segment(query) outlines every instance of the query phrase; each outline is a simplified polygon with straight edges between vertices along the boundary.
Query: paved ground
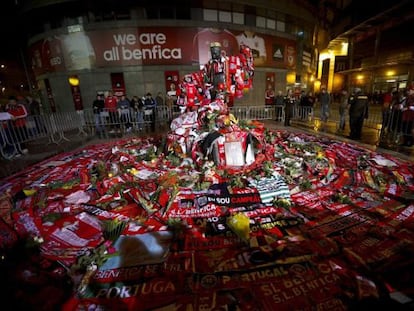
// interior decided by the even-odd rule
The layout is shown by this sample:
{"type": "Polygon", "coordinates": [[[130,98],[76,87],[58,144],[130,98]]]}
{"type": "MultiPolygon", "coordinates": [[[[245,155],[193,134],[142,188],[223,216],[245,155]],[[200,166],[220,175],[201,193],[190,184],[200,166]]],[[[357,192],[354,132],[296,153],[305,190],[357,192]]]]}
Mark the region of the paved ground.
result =
{"type": "MultiPolygon", "coordinates": [[[[24,168],[61,153],[69,152],[90,144],[97,144],[119,139],[123,137],[152,135],[153,133],[149,131],[145,131],[137,133],[130,133],[126,135],[116,134],[111,135],[104,139],[101,139],[93,135],[79,135],[79,131],[75,131],[72,133],[67,133],[65,137],[69,140],[63,140],[59,143],[55,143],[46,138],[31,142],[26,145],[29,152],[26,154],[11,160],[7,160],[0,157],[0,178],[2,178],[21,172],[24,168]]],[[[164,127],[159,128],[159,133],[164,132],[168,129],[164,127]]]]}
{"type": "MultiPolygon", "coordinates": [[[[28,145],[29,153],[19,158],[10,161],[4,160],[0,160],[0,178],[18,173],[28,166],[51,157],[57,154],[67,152],[81,148],[88,145],[92,145],[119,139],[121,137],[110,137],[103,140],[93,136],[80,136],[75,133],[72,135],[67,135],[69,141],[63,141],[57,145],[47,140],[34,142],[28,145]]],[[[346,137],[346,132],[340,135],[336,133],[336,122],[330,122],[324,125],[317,120],[310,122],[292,122],[291,127],[284,127],[281,122],[271,121],[266,121],[265,126],[269,128],[282,129],[298,132],[306,132],[317,135],[326,135],[334,139],[349,141],[346,137]]],[[[379,131],[364,129],[363,135],[361,141],[352,141],[353,143],[362,144],[371,149],[380,151],[390,153],[398,157],[408,159],[414,163],[414,148],[394,148],[394,150],[381,148],[377,146],[379,131]]],[[[362,303],[354,310],[384,309],[382,310],[414,310],[414,305],[403,306],[389,299],[385,301],[378,301],[362,303]]],[[[131,133],[126,136],[140,136],[151,135],[154,133],[149,132],[131,133]]],[[[161,134],[167,132],[168,128],[158,128],[157,134],[161,134]]]]}
{"type": "MultiPolygon", "coordinates": [[[[100,143],[119,139],[120,137],[152,135],[154,133],[149,130],[137,133],[130,133],[125,136],[111,136],[105,139],[101,139],[92,135],[80,135],[76,132],[67,135],[68,141],[64,140],[58,144],[51,142],[47,139],[32,142],[28,144],[29,153],[13,160],[8,160],[0,159],[0,179],[12,175],[21,171],[26,167],[58,154],[74,150],[86,145],[100,143]]],[[[311,121],[292,121],[291,126],[287,127],[283,126],[283,122],[269,120],[264,122],[266,127],[280,129],[287,129],[292,131],[307,132],[317,135],[326,135],[335,139],[339,139],[363,145],[371,149],[389,153],[400,158],[406,159],[414,162],[414,147],[409,148],[397,146],[383,146],[379,147],[379,130],[364,128],[361,141],[351,141],[345,137],[350,133],[346,132],[339,134],[337,132],[337,122],[334,120],[323,125],[317,118],[311,121]]],[[[156,133],[166,133],[169,129],[165,126],[159,126],[156,133]]]]}

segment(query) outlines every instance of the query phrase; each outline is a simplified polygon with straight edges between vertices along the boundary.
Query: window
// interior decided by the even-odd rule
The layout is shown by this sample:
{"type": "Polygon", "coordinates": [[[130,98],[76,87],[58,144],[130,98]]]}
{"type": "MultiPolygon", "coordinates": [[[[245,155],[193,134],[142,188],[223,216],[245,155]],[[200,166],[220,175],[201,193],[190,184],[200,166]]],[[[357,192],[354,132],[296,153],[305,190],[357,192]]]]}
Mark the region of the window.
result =
{"type": "Polygon", "coordinates": [[[236,24],[242,24],[240,25],[244,24],[244,14],[242,13],[234,12],[232,13],[233,19],[233,23],[236,24]]]}
{"type": "Polygon", "coordinates": [[[285,32],[285,23],[282,21],[276,21],[276,30],[281,32],[285,32]]]}
{"type": "Polygon", "coordinates": [[[219,11],[219,21],[222,22],[226,22],[230,23],[232,21],[232,17],[231,12],[219,11]]]}
{"type": "Polygon", "coordinates": [[[268,18],[266,21],[266,28],[274,30],[276,29],[276,21],[273,19],[268,18]]]}
{"type": "Polygon", "coordinates": [[[266,18],[261,16],[257,16],[256,19],[256,25],[257,27],[266,28],[266,18]]]}
{"type": "Polygon", "coordinates": [[[203,12],[203,19],[206,21],[217,21],[217,10],[208,9],[204,9],[203,12]]]}

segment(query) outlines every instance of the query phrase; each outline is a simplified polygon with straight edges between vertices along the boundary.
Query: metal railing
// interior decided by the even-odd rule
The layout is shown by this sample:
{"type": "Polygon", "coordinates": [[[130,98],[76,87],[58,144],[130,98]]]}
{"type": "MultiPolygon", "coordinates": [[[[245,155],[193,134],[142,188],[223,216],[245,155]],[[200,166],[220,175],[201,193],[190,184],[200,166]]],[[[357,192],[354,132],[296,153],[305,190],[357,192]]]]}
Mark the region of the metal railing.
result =
{"type": "Polygon", "coordinates": [[[154,129],[157,126],[167,125],[172,120],[173,112],[166,105],[153,108],[137,111],[131,108],[112,110],[103,109],[100,113],[96,113],[91,109],[85,109],[83,112],[85,126],[88,130],[88,132],[96,134],[99,132],[106,134],[111,133],[118,133],[137,132],[142,130],[146,130],[150,128],[154,129]]]}
{"type": "Polygon", "coordinates": [[[391,109],[384,112],[382,119],[382,124],[380,136],[380,143],[384,145],[393,147],[394,146],[405,145],[409,146],[414,144],[414,110],[406,109],[391,109]]]}
{"type": "Polygon", "coordinates": [[[68,112],[66,113],[56,113],[45,115],[38,115],[28,116],[18,122],[15,120],[5,120],[1,121],[0,132],[0,153],[3,158],[10,159],[17,155],[25,152],[25,145],[30,142],[47,138],[49,143],[60,144],[63,140],[68,141],[67,134],[76,130],[76,135],[89,135],[85,132],[84,123],[82,115],[76,112],[68,112]]]}
{"type": "MultiPolygon", "coordinates": [[[[292,109],[292,113],[291,120],[294,120],[298,122],[312,122],[316,119],[320,120],[322,119],[320,113],[321,113],[319,104],[313,107],[301,106],[297,105],[292,109]]],[[[369,109],[368,116],[363,123],[363,127],[376,130],[379,134],[381,132],[383,121],[382,122],[383,117],[381,112],[380,107],[371,106],[369,109]]],[[[340,116],[339,109],[336,103],[330,107],[329,112],[328,121],[336,123],[336,129],[339,129],[340,116]]],[[[349,114],[347,110],[344,116],[346,126],[349,127],[349,114]]]]}
{"type": "Polygon", "coordinates": [[[275,118],[275,108],[272,106],[233,106],[234,107],[229,107],[229,110],[237,119],[242,120],[274,120],[275,118]]]}
{"type": "MultiPolygon", "coordinates": [[[[153,109],[140,111],[130,109],[111,111],[105,110],[99,114],[95,114],[91,109],[86,109],[80,112],[78,111],[31,116],[26,117],[24,127],[17,127],[13,120],[1,120],[0,133],[0,155],[6,159],[12,159],[16,154],[24,152],[22,145],[42,139],[48,139],[48,143],[60,144],[61,142],[70,140],[69,136],[74,134],[87,136],[96,135],[98,130],[106,134],[113,132],[124,134],[130,132],[138,132],[142,130],[158,130],[164,126],[169,128],[171,122],[177,115],[176,111],[166,106],[160,106],[153,109]]],[[[370,109],[368,118],[364,120],[363,127],[378,130],[381,143],[385,141],[390,145],[400,145],[403,137],[411,135],[412,123],[404,122],[402,118],[402,112],[390,110],[388,115],[383,118],[381,109],[370,109]]],[[[274,120],[283,124],[285,117],[285,106],[233,106],[228,109],[238,120],[274,120]]],[[[294,106],[291,113],[291,120],[308,124],[312,124],[314,120],[320,118],[318,104],[313,107],[294,106]]],[[[329,117],[329,121],[339,125],[339,110],[331,107],[329,117]]],[[[346,120],[347,125],[349,121],[348,114],[346,120]]]]}

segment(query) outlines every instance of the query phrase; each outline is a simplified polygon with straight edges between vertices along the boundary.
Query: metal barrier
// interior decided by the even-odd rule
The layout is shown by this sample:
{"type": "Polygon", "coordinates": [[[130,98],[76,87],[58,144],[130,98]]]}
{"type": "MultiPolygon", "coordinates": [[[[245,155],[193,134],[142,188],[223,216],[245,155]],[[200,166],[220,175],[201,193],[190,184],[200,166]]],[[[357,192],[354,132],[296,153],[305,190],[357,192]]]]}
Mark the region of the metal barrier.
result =
{"type": "Polygon", "coordinates": [[[44,121],[45,126],[47,131],[47,135],[49,139],[49,141],[58,144],[63,140],[68,141],[70,140],[66,137],[67,133],[74,130],[78,131],[77,135],[88,135],[85,130],[85,118],[83,113],[75,112],[67,112],[63,113],[55,113],[45,116],[44,121]]]}
{"type": "Polygon", "coordinates": [[[274,119],[275,111],[274,107],[270,106],[250,106],[249,109],[248,119],[255,120],[270,120],[274,119]]]}
{"type": "Polygon", "coordinates": [[[274,119],[275,121],[284,122],[285,118],[285,106],[283,105],[275,105],[274,107],[275,113],[275,117],[274,119]]]}
{"type": "Polygon", "coordinates": [[[379,142],[381,138],[382,124],[382,113],[377,110],[371,109],[371,110],[368,114],[368,118],[364,119],[363,126],[363,128],[373,129],[373,130],[377,131],[378,139],[377,143],[379,142]]]}
{"type": "Polygon", "coordinates": [[[411,145],[413,144],[414,128],[414,111],[398,109],[392,109],[383,113],[383,120],[382,127],[380,135],[380,143],[384,144],[388,146],[411,145]]]}
{"type": "Polygon", "coordinates": [[[26,144],[34,141],[38,141],[42,139],[48,139],[48,143],[60,144],[63,140],[69,141],[66,135],[70,132],[77,131],[75,135],[89,135],[85,130],[86,123],[83,113],[73,112],[66,112],[64,113],[56,113],[45,115],[39,115],[27,116],[20,124],[15,122],[12,120],[5,120],[1,121],[0,134],[0,153],[3,158],[7,159],[11,159],[19,154],[25,153],[26,144]]]}
{"type": "MultiPolygon", "coordinates": [[[[290,120],[294,120],[298,122],[311,122],[315,119],[321,120],[320,112],[320,108],[318,104],[313,107],[301,106],[296,105],[293,110],[293,114],[290,120]]],[[[373,129],[378,131],[378,134],[382,128],[382,114],[379,107],[371,106],[368,113],[368,118],[364,119],[363,127],[373,129]]],[[[336,128],[339,129],[339,125],[340,117],[339,109],[335,102],[330,108],[329,112],[328,121],[336,123],[336,128]]],[[[345,124],[349,127],[349,113],[347,109],[345,116],[345,124]]]]}
{"type": "Polygon", "coordinates": [[[232,106],[234,107],[229,107],[229,112],[234,115],[237,119],[241,120],[245,120],[248,119],[249,113],[249,107],[245,106],[238,107],[232,106]]]}
{"type": "MultiPolygon", "coordinates": [[[[91,109],[86,109],[81,112],[75,112],[56,113],[45,115],[27,116],[24,127],[19,128],[15,126],[12,120],[2,120],[0,128],[0,154],[3,158],[10,159],[19,153],[23,153],[22,144],[46,138],[52,143],[58,144],[64,141],[69,141],[68,134],[83,135],[87,136],[97,134],[97,129],[101,128],[104,133],[110,133],[112,129],[121,134],[131,131],[138,131],[151,128],[155,130],[165,125],[169,127],[170,123],[177,115],[176,111],[166,106],[160,106],[152,110],[138,112],[133,109],[128,109],[121,111],[104,111],[100,114],[94,114],[91,109]]],[[[383,118],[381,110],[376,108],[370,109],[369,116],[362,125],[366,128],[371,128],[379,131],[380,142],[385,142],[389,145],[401,145],[404,136],[412,135],[412,122],[404,122],[402,118],[402,111],[392,110],[383,118]]],[[[228,109],[238,120],[272,120],[284,122],[285,117],[285,106],[233,106],[228,109]]],[[[295,106],[293,110],[291,120],[310,124],[318,117],[318,104],[312,107],[295,106]]],[[[339,125],[339,111],[334,107],[330,109],[329,122],[335,122],[339,125]]],[[[348,125],[349,117],[347,113],[346,120],[348,125]]]]}
{"type": "Polygon", "coordinates": [[[295,105],[292,110],[292,113],[291,120],[304,121],[312,121],[314,117],[314,108],[311,106],[303,106],[295,105]]]}
{"type": "MultiPolygon", "coordinates": [[[[20,153],[24,153],[22,146],[27,143],[47,138],[49,143],[59,144],[64,141],[70,141],[69,134],[77,136],[82,135],[86,136],[97,134],[97,130],[101,130],[104,134],[110,134],[111,132],[123,134],[128,132],[144,130],[151,128],[153,130],[158,129],[163,126],[168,126],[172,120],[177,114],[173,110],[166,106],[160,106],[153,109],[144,110],[139,112],[132,109],[127,109],[112,111],[105,110],[99,114],[94,114],[92,109],[86,109],[82,111],[63,112],[44,115],[28,116],[25,120],[25,126],[17,129],[12,120],[7,120],[1,121],[0,136],[0,153],[3,158],[10,159],[20,153]]],[[[267,106],[242,106],[240,107],[231,107],[230,110],[238,119],[243,120],[253,119],[256,120],[271,120],[276,118],[275,108],[267,106]]]]}
{"type": "Polygon", "coordinates": [[[0,135],[0,152],[2,157],[6,159],[10,159],[14,157],[18,152],[21,152],[20,144],[18,142],[18,138],[15,133],[14,128],[12,125],[12,122],[7,120],[3,120],[2,122],[1,120],[0,135]]]}
{"type": "Polygon", "coordinates": [[[234,106],[229,108],[230,113],[232,113],[237,119],[242,120],[274,120],[275,118],[275,110],[274,106],[246,106],[234,107],[234,106]]]}
{"type": "Polygon", "coordinates": [[[88,129],[88,132],[96,134],[100,131],[106,134],[118,133],[122,134],[134,131],[137,132],[141,130],[145,130],[151,127],[160,126],[167,124],[172,120],[172,111],[166,106],[161,106],[151,109],[144,109],[140,111],[137,111],[131,108],[112,111],[104,109],[100,114],[94,114],[92,109],[85,109],[84,112],[85,125],[88,129]]]}
{"type": "Polygon", "coordinates": [[[12,120],[5,120],[1,121],[0,134],[0,153],[3,158],[10,159],[19,154],[25,153],[26,143],[43,138],[49,137],[53,137],[51,126],[51,116],[35,115],[26,117],[23,122],[19,124],[12,120]]]}

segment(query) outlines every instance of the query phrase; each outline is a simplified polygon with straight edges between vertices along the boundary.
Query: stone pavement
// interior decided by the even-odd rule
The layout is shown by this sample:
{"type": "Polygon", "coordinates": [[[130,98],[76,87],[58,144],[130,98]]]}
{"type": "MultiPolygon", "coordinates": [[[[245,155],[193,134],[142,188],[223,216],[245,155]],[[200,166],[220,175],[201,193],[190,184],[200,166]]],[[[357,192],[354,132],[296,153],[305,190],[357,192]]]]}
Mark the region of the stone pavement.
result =
{"type": "MultiPolygon", "coordinates": [[[[98,144],[117,140],[121,138],[136,136],[152,135],[152,132],[147,131],[136,133],[130,133],[125,135],[117,134],[110,135],[105,139],[100,139],[93,135],[78,135],[79,131],[75,131],[71,134],[66,134],[65,137],[69,140],[63,140],[58,143],[54,143],[46,138],[35,141],[29,142],[26,146],[29,152],[11,160],[3,159],[0,155],[0,185],[1,183],[1,178],[7,177],[11,175],[17,174],[27,167],[52,157],[59,154],[76,150],[88,145],[94,144],[98,144]]],[[[167,129],[161,128],[162,132],[167,129]]]]}
{"type": "MultiPolygon", "coordinates": [[[[154,133],[147,131],[136,133],[132,132],[125,135],[111,136],[105,139],[99,139],[98,137],[90,135],[78,135],[78,131],[71,135],[67,135],[69,141],[64,140],[58,144],[50,142],[46,139],[32,142],[28,144],[29,153],[21,156],[12,160],[7,160],[0,158],[0,179],[20,172],[27,167],[58,154],[75,150],[87,145],[97,144],[128,137],[137,136],[153,135],[154,133]]],[[[379,131],[375,129],[364,128],[362,138],[359,142],[347,139],[348,132],[341,133],[337,133],[337,123],[335,120],[326,122],[328,124],[322,124],[316,117],[315,119],[303,121],[291,121],[291,126],[285,127],[282,122],[278,121],[268,120],[264,121],[266,128],[283,129],[298,132],[306,132],[316,135],[324,135],[336,139],[363,145],[368,148],[376,151],[389,153],[394,156],[414,162],[414,147],[389,146],[379,147],[379,131]]],[[[158,127],[156,134],[162,134],[167,133],[168,129],[165,125],[164,127],[158,127]]]]}

